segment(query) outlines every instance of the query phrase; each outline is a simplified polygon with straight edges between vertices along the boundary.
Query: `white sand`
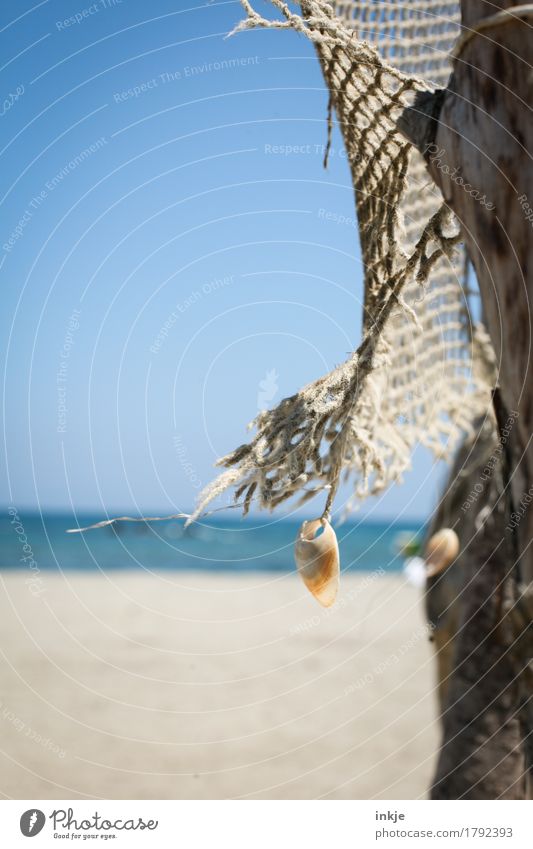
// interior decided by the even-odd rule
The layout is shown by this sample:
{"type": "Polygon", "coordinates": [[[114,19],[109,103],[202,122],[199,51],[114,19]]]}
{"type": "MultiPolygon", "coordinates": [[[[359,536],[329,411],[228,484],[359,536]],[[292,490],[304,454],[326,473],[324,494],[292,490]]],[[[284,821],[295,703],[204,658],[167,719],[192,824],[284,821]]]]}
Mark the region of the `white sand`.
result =
{"type": "Polygon", "coordinates": [[[2,574],[1,622],[0,791],[9,798],[327,798],[424,798],[434,764],[438,736],[433,689],[435,672],[419,594],[400,578],[351,576],[343,579],[340,606],[323,613],[296,578],[267,574],[217,575],[182,573],[147,574],[118,572],[105,575],[69,573],[64,577],[43,573],[43,593],[32,597],[22,573],[2,574]]]}

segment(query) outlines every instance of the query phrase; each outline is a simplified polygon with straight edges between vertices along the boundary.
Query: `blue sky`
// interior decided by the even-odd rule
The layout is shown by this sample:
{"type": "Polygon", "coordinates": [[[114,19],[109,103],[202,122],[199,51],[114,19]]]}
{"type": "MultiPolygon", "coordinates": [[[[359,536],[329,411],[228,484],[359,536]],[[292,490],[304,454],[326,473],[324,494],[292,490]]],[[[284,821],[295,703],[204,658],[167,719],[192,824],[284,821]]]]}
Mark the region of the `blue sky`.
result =
{"type": "MultiPolygon", "coordinates": [[[[280,31],[249,31],[224,40],[243,14],[238,2],[196,3],[186,0],[67,2],[48,0],[33,5],[25,0],[1,5],[3,76],[1,200],[3,208],[1,244],[3,397],[6,423],[1,500],[24,508],[93,510],[98,513],[189,510],[200,488],[214,476],[213,461],[246,439],[245,427],[263,404],[271,405],[344,360],[360,340],[362,279],[349,169],[337,130],[327,172],[321,164],[326,134],[327,93],[311,46],[302,37],[280,31]]],[[[376,517],[426,517],[437,499],[439,475],[426,451],[419,450],[405,482],[363,508],[376,517]]]]}

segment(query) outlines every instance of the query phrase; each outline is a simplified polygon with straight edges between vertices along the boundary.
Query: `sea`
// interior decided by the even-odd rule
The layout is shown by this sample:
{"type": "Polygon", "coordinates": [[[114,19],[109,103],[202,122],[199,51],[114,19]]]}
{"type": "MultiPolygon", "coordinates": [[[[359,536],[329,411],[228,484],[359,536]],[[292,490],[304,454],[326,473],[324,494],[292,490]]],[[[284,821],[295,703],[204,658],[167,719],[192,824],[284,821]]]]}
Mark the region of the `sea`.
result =
{"type": "MultiPolygon", "coordinates": [[[[183,520],[129,523],[125,522],[80,533],[66,533],[69,528],[82,527],[102,519],[101,515],[92,514],[76,515],[59,513],[37,514],[20,510],[13,512],[6,509],[0,520],[0,570],[80,570],[85,571],[136,570],[150,572],[165,570],[192,570],[230,572],[263,571],[289,573],[295,570],[293,550],[301,519],[248,517],[204,520],[185,529],[183,520]]],[[[373,571],[377,569],[393,572],[400,571],[405,563],[400,549],[411,539],[423,539],[424,522],[371,521],[367,519],[356,519],[334,526],[338,536],[342,571],[373,571]]]]}

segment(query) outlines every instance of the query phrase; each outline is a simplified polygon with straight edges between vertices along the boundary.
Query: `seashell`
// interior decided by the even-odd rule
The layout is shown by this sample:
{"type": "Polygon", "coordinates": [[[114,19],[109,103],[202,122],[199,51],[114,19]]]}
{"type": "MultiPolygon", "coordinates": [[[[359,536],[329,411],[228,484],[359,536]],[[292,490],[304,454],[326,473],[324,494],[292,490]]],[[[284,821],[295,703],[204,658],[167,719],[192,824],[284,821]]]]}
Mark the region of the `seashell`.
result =
{"type": "Polygon", "coordinates": [[[449,566],[455,559],[459,552],[460,546],[459,539],[455,531],[449,528],[443,528],[434,534],[427,543],[425,560],[426,558],[427,575],[431,577],[437,575],[449,566]]]}
{"type": "Polygon", "coordinates": [[[299,531],[295,546],[295,558],[298,571],[306,586],[321,605],[329,608],[335,601],[339,585],[340,565],[338,545],[336,535],[332,527],[326,519],[317,519],[309,521],[304,521],[299,531]],[[316,537],[317,531],[323,527],[323,532],[316,537]]]}

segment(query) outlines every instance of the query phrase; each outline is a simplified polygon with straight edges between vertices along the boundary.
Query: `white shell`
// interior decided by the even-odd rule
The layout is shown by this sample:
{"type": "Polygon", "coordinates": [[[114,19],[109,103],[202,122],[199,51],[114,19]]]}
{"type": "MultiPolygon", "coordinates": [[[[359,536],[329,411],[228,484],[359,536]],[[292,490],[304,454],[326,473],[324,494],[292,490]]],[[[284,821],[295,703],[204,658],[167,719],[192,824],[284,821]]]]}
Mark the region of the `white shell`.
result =
{"type": "Polygon", "coordinates": [[[337,540],[334,530],[326,519],[318,519],[303,522],[298,534],[295,546],[295,559],[298,570],[306,586],[322,606],[330,607],[335,601],[339,586],[340,564],[337,540]],[[319,536],[315,536],[320,527],[323,531],[319,536]]]}
{"type": "Polygon", "coordinates": [[[437,575],[449,566],[456,558],[459,553],[460,545],[458,536],[451,528],[443,528],[434,534],[430,539],[426,548],[426,553],[427,575],[431,577],[437,575]]]}

